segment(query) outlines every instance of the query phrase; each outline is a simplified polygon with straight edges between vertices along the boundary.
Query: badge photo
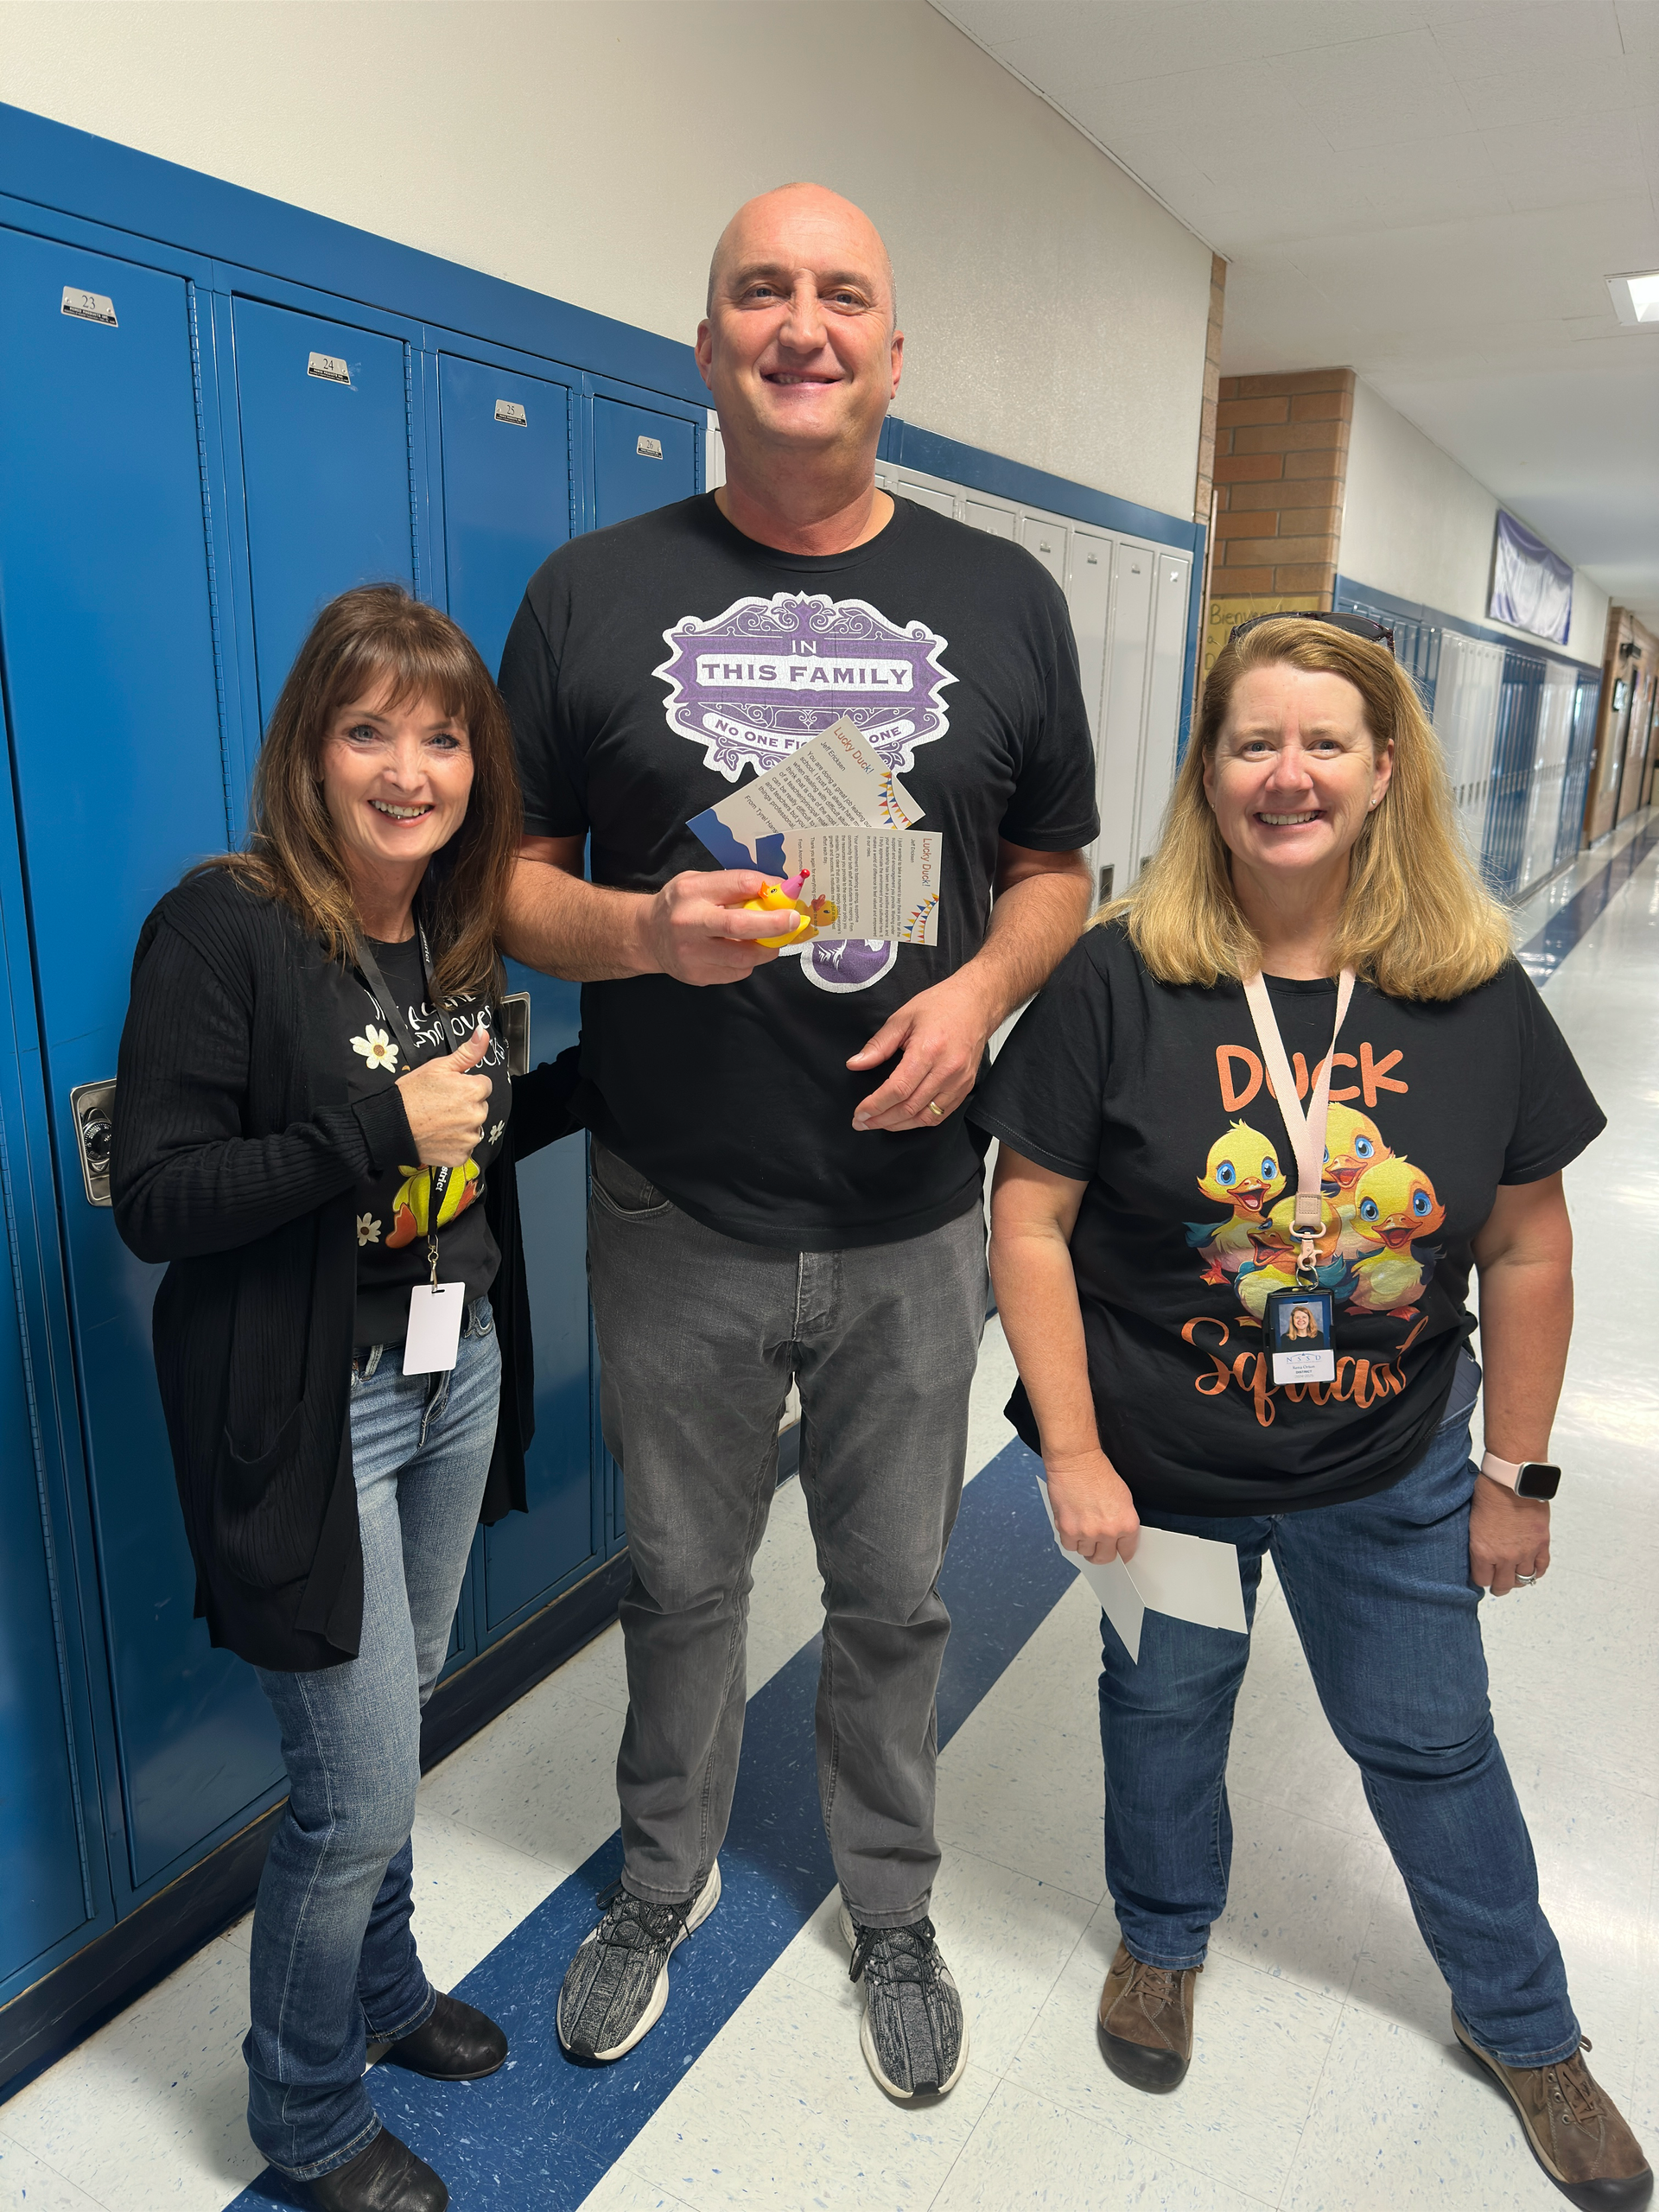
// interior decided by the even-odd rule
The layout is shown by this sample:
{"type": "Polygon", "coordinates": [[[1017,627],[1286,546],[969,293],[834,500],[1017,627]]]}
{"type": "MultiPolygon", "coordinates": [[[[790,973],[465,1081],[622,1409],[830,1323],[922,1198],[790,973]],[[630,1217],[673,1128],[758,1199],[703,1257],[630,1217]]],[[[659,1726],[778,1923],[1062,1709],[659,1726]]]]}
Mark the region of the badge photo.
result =
{"type": "Polygon", "coordinates": [[[1277,1384],[1334,1381],[1333,1295],[1325,1291],[1298,1289],[1274,1294],[1266,1301],[1262,1322],[1267,1333],[1273,1382],[1277,1384]]]}

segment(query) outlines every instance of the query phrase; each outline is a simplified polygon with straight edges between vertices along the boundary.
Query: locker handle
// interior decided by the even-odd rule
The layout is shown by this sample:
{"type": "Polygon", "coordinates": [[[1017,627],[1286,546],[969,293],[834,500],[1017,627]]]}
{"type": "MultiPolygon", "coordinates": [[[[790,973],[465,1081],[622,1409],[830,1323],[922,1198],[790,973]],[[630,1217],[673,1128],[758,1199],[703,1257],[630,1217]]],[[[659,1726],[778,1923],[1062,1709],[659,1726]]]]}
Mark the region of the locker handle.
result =
{"type": "Polygon", "coordinates": [[[99,1207],[111,1206],[110,1178],[113,1136],[113,1104],[117,1082],[113,1078],[75,1086],[70,1092],[71,1112],[74,1122],[86,1195],[89,1205],[99,1207]]]}

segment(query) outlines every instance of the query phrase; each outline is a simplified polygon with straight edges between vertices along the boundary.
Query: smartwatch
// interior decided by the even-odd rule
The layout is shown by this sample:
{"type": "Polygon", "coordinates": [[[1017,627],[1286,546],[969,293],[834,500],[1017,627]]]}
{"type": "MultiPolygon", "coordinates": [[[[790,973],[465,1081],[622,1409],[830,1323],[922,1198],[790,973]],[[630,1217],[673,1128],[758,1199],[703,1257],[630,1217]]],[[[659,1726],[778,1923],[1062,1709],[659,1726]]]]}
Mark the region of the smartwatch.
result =
{"type": "Polygon", "coordinates": [[[1484,1455],[1480,1473],[1520,1497],[1546,1501],[1554,1498],[1558,1491],[1561,1471],[1558,1465],[1538,1462],[1513,1463],[1502,1459],[1488,1450],[1484,1455]]]}

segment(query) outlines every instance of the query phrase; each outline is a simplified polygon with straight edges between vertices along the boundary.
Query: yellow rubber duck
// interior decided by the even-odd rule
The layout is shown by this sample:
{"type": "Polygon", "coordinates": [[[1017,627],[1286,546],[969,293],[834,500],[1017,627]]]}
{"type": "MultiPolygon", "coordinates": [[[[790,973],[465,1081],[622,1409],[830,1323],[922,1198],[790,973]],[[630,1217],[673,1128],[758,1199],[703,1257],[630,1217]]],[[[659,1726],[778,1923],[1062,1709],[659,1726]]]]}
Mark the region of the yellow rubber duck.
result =
{"type": "Polygon", "coordinates": [[[758,897],[744,902],[743,912],[793,912],[802,918],[785,934],[753,940],[768,948],[783,949],[817,936],[819,925],[836,920],[837,910],[832,901],[816,898],[809,904],[802,901],[798,894],[810,870],[803,869],[798,875],[785,880],[780,886],[769,884],[758,897]]]}

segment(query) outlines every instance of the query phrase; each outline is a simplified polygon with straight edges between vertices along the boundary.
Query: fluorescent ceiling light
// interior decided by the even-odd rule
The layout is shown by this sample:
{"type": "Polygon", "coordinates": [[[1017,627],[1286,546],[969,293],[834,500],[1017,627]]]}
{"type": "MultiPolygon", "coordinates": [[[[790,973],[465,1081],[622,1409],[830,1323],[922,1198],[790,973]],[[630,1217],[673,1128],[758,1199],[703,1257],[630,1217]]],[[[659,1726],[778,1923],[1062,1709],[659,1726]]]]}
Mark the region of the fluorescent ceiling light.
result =
{"type": "Polygon", "coordinates": [[[1606,281],[1618,321],[1625,326],[1659,325],[1659,270],[1643,272],[1630,272],[1607,276],[1606,281]]]}

